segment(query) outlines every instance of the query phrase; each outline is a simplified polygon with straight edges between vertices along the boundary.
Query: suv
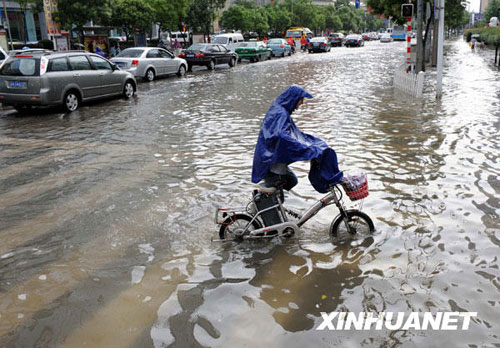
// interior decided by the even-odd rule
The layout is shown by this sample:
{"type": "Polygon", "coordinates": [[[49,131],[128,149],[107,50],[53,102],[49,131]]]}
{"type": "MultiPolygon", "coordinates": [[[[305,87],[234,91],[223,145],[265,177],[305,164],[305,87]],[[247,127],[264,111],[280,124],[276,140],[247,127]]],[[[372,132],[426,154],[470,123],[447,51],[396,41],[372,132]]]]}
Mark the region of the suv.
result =
{"type": "Polygon", "coordinates": [[[76,111],[80,102],[118,95],[122,95],[126,98],[132,97],[136,91],[136,81],[133,75],[126,71],[122,71],[114,64],[98,55],[82,51],[56,52],[48,54],[33,54],[9,57],[0,68],[0,101],[5,105],[12,105],[16,110],[21,111],[29,109],[33,106],[41,106],[62,105],[67,112],[76,111]]]}

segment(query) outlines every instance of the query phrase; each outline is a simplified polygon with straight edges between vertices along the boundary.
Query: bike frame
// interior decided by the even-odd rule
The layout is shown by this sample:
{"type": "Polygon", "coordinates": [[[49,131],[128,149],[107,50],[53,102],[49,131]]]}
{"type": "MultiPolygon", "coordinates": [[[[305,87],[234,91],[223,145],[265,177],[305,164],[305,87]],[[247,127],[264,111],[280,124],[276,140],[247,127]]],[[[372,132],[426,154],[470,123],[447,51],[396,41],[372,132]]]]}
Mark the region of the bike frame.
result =
{"type": "MultiPolygon", "coordinates": [[[[246,232],[253,223],[262,214],[267,211],[278,208],[282,215],[284,222],[274,225],[261,228],[250,232],[250,238],[262,238],[262,236],[256,236],[257,234],[264,233],[271,231],[277,231],[278,234],[291,227],[294,231],[298,231],[301,226],[310,219],[317,214],[320,210],[334,202],[338,209],[342,218],[348,226],[346,219],[347,215],[336,190],[340,190],[337,185],[332,185],[329,191],[326,195],[311,206],[299,216],[299,220],[296,222],[291,222],[287,221],[285,209],[277,191],[276,193],[278,200],[278,204],[272,206],[257,212],[256,214],[252,214],[252,219],[245,227],[243,232],[246,232]]],[[[272,234],[268,236],[264,234],[264,237],[273,237],[277,234],[272,234]]]]}

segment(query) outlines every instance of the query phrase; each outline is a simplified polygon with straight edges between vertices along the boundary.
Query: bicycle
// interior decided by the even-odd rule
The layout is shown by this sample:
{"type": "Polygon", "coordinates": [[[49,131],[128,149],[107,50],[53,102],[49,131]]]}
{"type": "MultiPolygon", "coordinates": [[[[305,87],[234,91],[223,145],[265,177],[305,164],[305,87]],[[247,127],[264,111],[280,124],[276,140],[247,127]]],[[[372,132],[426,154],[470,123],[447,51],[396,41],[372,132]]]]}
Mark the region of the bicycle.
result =
{"type": "MultiPolygon", "coordinates": [[[[237,241],[249,239],[261,239],[279,237],[291,237],[299,232],[301,226],[328,205],[335,204],[340,213],[332,220],[329,231],[330,236],[334,239],[341,242],[356,236],[367,236],[375,231],[373,222],[368,215],[357,209],[346,209],[342,203],[343,194],[338,184],[331,185],[327,194],[311,206],[300,215],[284,207],[281,199],[283,190],[279,187],[261,187],[253,192],[252,200],[244,207],[234,208],[216,208],[215,223],[220,225],[218,241],[233,240],[237,241]],[[288,215],[297,219],[296,223],[288,220],[288,215]]],[[[349,190],[345,185],[341,185],[350,199],[354,201],[368,197],[368,185],[366,180],[361,187],[354,191],[349,190]]]]}

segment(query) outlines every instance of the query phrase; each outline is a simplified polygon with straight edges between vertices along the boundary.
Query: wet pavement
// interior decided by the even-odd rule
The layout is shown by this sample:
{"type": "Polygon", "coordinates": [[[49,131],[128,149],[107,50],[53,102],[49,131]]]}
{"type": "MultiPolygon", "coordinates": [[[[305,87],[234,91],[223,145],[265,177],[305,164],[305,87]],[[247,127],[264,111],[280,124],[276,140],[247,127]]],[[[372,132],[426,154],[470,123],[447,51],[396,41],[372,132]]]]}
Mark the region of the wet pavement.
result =
{"type": "MultiPolygon", "coordinates": [[[[500,73],[481,52],[472,52],[463,40],[451,40],[445,48],[444,96],[438,103],[434,98],[433,71],[427,75],[423,100],[412,100],[391,88],[393,69],[403,60],[406,44],[370,42],[361,48],[334,48],[330,54],[305,54],[253,64],[241,64],[233,69],[221,65],[213,72],[200,69],[182,78],[173,77],[139,85],[137,97],[132,100],[115,99],[87,105],[69,116],[51,109],[24,116],[7,109],[1,112],[0,121],[0,347],[88,347],[315,346],[499,346],[500,275],[498,258],[500,243],[499,119],[500,73]],[[291,83],[301,84],[315,96],[294,115],[298,127],[327,141],[337,152],[341,169],[348,173],[367,172],[371,192],[361,208],[374,219],[377,230],[373,237],[348,245],[333,245],[328,236],[328,227],[337,212],[329,207],[305,224],[300,235],[290,239],[236,244],[211,242],[217,231],[213,221],[215,205],[238,206],[246,204],[254,187],[250,180],[253,151],[262,118],[276,96],[291,83]],[[370,312],[478,312],[467,331],[317,331],[322,311],[370,312]]],[[[300,184],[288,195],[287,204],[301,211],[322,197],[307,182],[308,163],[292,164],[300,184]]]]}

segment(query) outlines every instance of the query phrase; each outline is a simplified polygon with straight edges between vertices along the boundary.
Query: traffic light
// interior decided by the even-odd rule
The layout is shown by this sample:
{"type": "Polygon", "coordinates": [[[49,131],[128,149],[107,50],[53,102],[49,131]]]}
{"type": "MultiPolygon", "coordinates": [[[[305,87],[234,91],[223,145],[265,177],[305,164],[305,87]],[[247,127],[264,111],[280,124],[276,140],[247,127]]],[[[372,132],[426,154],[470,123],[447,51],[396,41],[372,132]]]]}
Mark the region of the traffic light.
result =
{"type": "Polygon", "coordinates": [[[413,15],[413,4],[402,4],[401,9],[402,17],[408,18],[406,17],[412,17],[413,15]]]}

